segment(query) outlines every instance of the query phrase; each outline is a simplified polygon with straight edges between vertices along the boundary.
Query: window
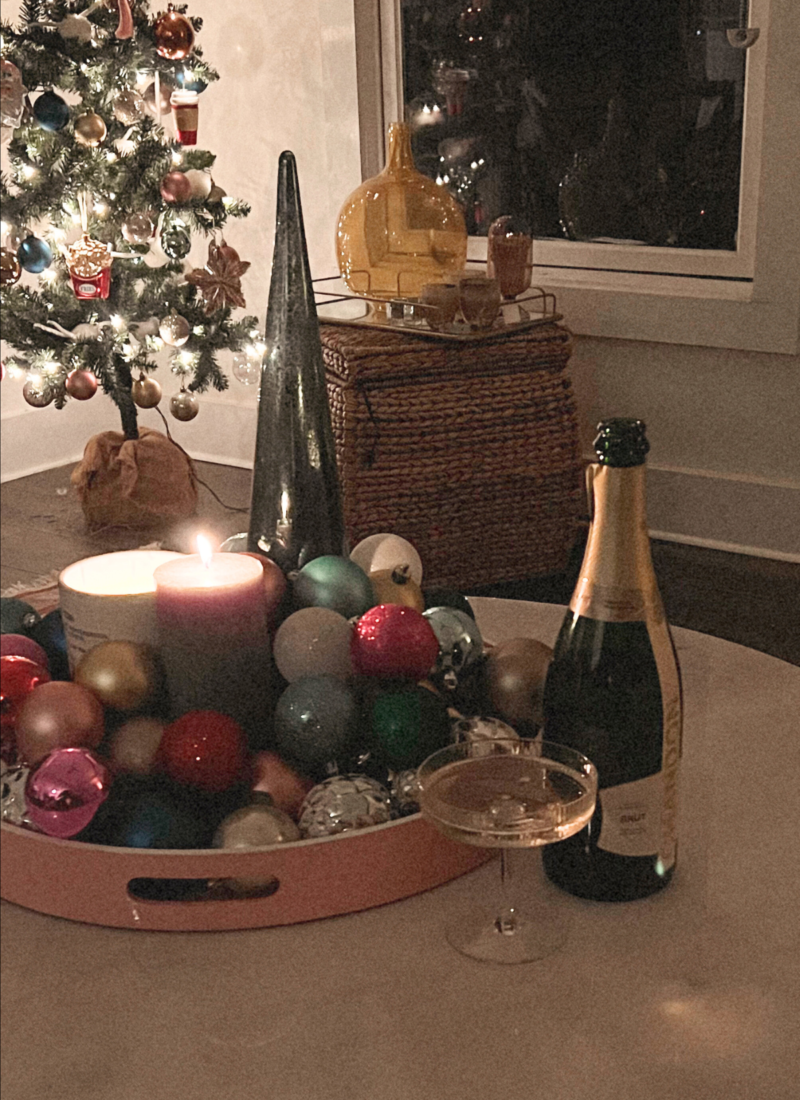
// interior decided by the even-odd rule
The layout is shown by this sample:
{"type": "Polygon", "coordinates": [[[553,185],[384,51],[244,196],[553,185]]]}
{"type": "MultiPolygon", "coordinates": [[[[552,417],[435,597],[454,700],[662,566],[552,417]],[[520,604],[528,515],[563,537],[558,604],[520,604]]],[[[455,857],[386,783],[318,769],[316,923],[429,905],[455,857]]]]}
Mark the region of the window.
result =
{"type": "Polygon", "coordinates": [[[467,211],[471,258],[485,256],[485,231],[495,215],[512,212],[530,223],[535,233],[535,282],[554,290],[575,332],[783,352],[796,351],[800,313],[800,119],[797,74],[800,69],[800,6],[790,0],[750,0],[749,6],[735,0],[453,0],[356,0],[363,175],[382,168],[384,125],[402,116],[412,124],[417,167],[454,188],[467,211]],[[758,39],[749,50],[730,45],[727,32],[747,25],[760,28],[758,39]]]}

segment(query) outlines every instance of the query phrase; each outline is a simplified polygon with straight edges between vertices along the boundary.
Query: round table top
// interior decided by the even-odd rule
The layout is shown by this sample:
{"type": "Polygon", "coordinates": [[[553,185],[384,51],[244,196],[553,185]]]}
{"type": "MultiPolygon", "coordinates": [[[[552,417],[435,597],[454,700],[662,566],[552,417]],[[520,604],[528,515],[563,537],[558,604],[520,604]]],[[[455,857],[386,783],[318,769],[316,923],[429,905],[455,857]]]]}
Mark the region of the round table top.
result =
{"type": "MultiPolygon", "coordinates": [[[[3,903],[3,1080],[8,1100],[215,1100],[261,1096],[282,1100],[759,1100],[795,1100],[800,1074],[800,862],[796,837],[798,810],[800,668],[726,641],[677,628],[674,633],[683,675],[685,699],[679,866],[671,886],[655,898],[608,906],[556,894],[570,923],[570,939],[558,954],[532,964],[498,967],[461,957],[443,939],[444,920],[490,892],[498,869],[493,863],[425,894],[353,915],[273,929],[217,933],[136,932],[76,924],[3,903]]],[[[478,620],[488,641],[527,635],[552,645],[565,609],[519,601],[474,599],[478,620]]]]}

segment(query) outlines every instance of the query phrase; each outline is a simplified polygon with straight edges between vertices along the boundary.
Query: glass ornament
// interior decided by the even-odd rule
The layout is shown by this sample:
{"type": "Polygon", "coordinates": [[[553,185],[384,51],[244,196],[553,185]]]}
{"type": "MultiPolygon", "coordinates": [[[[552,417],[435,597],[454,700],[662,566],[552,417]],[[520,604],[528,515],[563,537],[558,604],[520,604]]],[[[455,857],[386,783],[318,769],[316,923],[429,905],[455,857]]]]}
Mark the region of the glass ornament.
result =
{"type": "Polygon", "coordinates": [[[11,632],[0,634],[0,656],[14,656],[25,657],[44,668],[48,669],[48,659],[45,651],[37,642],[23,634],[11,632]]]}
{"type": "Polygon", "coordinates": [[[21,73],[17,66],[5,58],[0,58],[0,124],[4,130],[12,130],[20,125],[25,107],[25,99],[28,89],[23,85],[21,73]]]}
{"type": "Polygon", "coordinates": [[[31,406],[37,408],[42,408],[51,404],[55,397],[55,393],[43,378],[28,379],[23,386],[23,399],[31,406]]]}
{"type": "Polygon", "coordinates": [[[156,85],[155,81],[149,84],[143,94],[143,99],[147,112],[157,117],[170,113],[171,107],[170,101],[174,86],[168,81],[162,78],[159,82],[159,102],[156,106],[156,85]]]}
{"type": "Polygon", "coordinates": [[[183,388],[176,394],[170,398],[169,408],[171,415],[176,419],[183,422],[188,422],[194,419],[198,415],[199,409],[199,401],[196,395],[183,388]]]}
{"type": "Polygon", "coordinates": [[[0,286],[5,287],[11,286],[17,283],[21,276],[21,266],[15,252],[5,246],[0,249],[0,286]]]}
{"type": "Polygon", "coordinates": [[[135,125],[145,114],[145,101],[141,94],[134,89],[127,89],[117,94],[113,101],[112,109],[115,119],[126,126],[135,125]]]}
{"type": "Polygon", "coordinates": [[[451,281],[466,266],[467,232],[462,209],[445,188],[415,169],[408,124],[397,122],[389,127],[389,151],[386,166],[379,175],[364,182],[345,200],[337,222],[336,243],[339,270],[350,290],[357,294],[381,298],[417,298],[426,283],[451,281]]]}
{"type": "Polygon", "coordinates": [[[111,779],[108,769],[88,749],[76,747],[58,748],[48,754],[28,776],[25,789],[27,813],[35,827],[50,836],[61,838],[69,838],[82,831],[90,822],[108,795],[111,779]]]}
{"type": "Polygon", "coordinates": [[[508,740],[519,739],[519,734],[512,727],[500,719],[491,717],[475,717],[454,719],[451,726],[452,738],[455,742],[464,741],[477,741],[508,740]]]}
{"type": "Polygon", "coordinates": [[[176,81],[179,87],[200,94],[208,87],[207,83],[195,73],[188,69],[184,69],[176,74],[176,81]]]}
{"type": "Polygon", "coordinates": [[[360,617],[355,625],[351,645],[351,655],[356,673],[367,676],[421,680],[429,674],[439,655],[439,643],[431,625],[421,613],[412,608],[394,604],[374,606],[360,617]]]}
{"type": "Polygon", "coordinates": [[[17,756],[16,726],[20,708],[29,695],[40,685],[50,681],[51,677],[47,667],[25,656],[8,654],[0,657],[0,754],[3,760],[14,762],[17,756]]]}
{"type": "Polygon", "coordinates": [[[422,583],[423,567],[419,554],[412,544],[399,536],[388,533],[378,533],[369,536],[359,542],[350,553],[350,560],[359,565],[367,574],[379,571],[408,567],[409,576],[418,584],[422,583]]]}
{"type": "Polygon", "coordinates": [[[503,299],[512,299],[521,294],[530,286],[532,267],[532,236],[528,227],[507,215],[496,219],[489,227],[487,245],[487,275],[491,278],[497,278],[503,299]]]}
{"type": "Polygon", "coordinates": [[[50,89],[37,98],[33,106],[33,113],[37,123],[41,129],[51,132],[58,132],[66,126],[70,118],[69,106],[63,98],[50,89]]]}
{"type": "Polygon", "coordinates": [[[82,401],[90,399],[96,393],[98,385],[96,376],[89,370],[76,369],[69,373],[65,381],[65,390],[73,399],[82,401]]]}
{"type": "Polygon", "coordinates": [[[347,831],[385,823],[392,819],[392,800],[388,790],[377,781],[367,776],[350,774],[330,777],[313,788],[305,799],[298,824],[303,838],[313,838],[333,835],[347,831]]]}
{"type": "Polygon", "coordinates": [[[133,382],[131,392],[134,403],[141,408],[155,408],[159,403],[162,396],[162,389],[159,383],[154,379],[141,375],[138,379],[133,382]]]}
{"type": "Polygon", "coordinates": [[[0,818],[4,822],[18,826],[30,826],[32,823],[28,814],[25,799],[25,788],[29,775],[30,769],[22,765],[13,764],[9,765],[3,764],[0,768],[0,818]]]}
{"type": "Polygon", "coordinates": [[[276,228],[265,336],[268,351],[262,372],[251,501],[248,549],[262,552],[288,572],[321,555],[340,554],[345,550],[345,529],[320,334],[306,245],[296,160],[288,150],[279,157],[276,228]]]}
{"type": "Polygon", "coordinates": [[[346,681],[352,673],[350,650],[352,624],[339,613],[324,607],[306,607],[294,612],[285,619],[276,632],[273,644],[273,658],[280,673],[290,683],[303,677],[318,674],[329,674],[346,681]]]}
{"type": "Polygon", "coordinates": [[[23,762],[33,766],[55,749],[69,747],[95,748],[101,741],[104,731],[104,714],[102,706],[92,692],[80,685],[67,681],[42,682],[22,701],[17,713],[16,734],[19,757],[23,762]]]}
{"type": "Polygon", "coordinates": [[[481,657],[483,650],[483,640],[475,619],[452,607],[437,607],[422,613],[431,626],[439,644],[439,651],[432,676],[442,677],[445,686],[451,689],[456,687],[459,676],[481,657]]]}
{"type": "Polygon", "coordinates": [[[106,125],[102,117],[95,112],[87,112],[76,119],[74,126],[75,140],[82,145],[93,148],[99,146],[105,138],[107,133],[106,125]]]}
{"type": "Polygon", "coordinates": [[[183,715],[165,727],[159,747],[158,760],[160,767],[175,781],[197,787],[210,792],[222,792],[232,787],[244,777],[247,761],[247,741],[242,727],[229,716],[212,711],[195,710],[183,715]]]}
{"type": "Polygon", "coordinates": [[[416,768],[410,768],[391,773],[390,778],[390,791],[395,811],[402,818],[419,812],[419,790],[416,778],[416,768]]]}
{"type": "Polygon", "coordinates": [[[369,579],[359,566],[347,558],[331,555],[324,555],[314,559],[303,566],[293,581],[293,593],[295,604],[299,607],[325,607],[337,612],[346,619],[360,615],[376,604],[375,592],[369,579]]]}
{"type": "Polygon", "coordinates": [[[185,228],[178,226],[173,226],[161,232],[160,241],[161,250],[171,259],[179,260],[187,256],[191,248],[191,238],[189,233],[185,228]]]}
{"type": "Polygon", "coordinates": [[[139,710],[152,701],[160,685],[154,652],[146,645],[128,641],[104,641],[95,646],[81,657],[75,669],[74,681],[89,689],[104,706],[127,712],[139,710]]]}
{"type": "Polygon", "coordinates": [[[178,314],[174,310],[162,320],[159,327],[159,334],[164,343],[173,347],[181,347],[187,342],[191,334],[191,327],[186,318],[178,314]]]}
{"type": "Polygon", "coordinates": [[[17,253],[17,257],[22,268],[31,273],[37,274],[49,267],[53,259],[53,252],[45,240],[29,234],[20,244],[17,253]]]}
{"type": "Polygon", "coordinates": [[[260,382],[262,361],[261,353],[254,353],[246,350],[232,353],[232,373],[237,380],[244,385],[256,385],[260,382]]]}
{"type": "Polygon", "coordinates": [[[354,694],[348,686],[332,674],[305,676],[288,686],[279,697],[275,712],[274,725],[275,747],[277,752],[288,761],[297,765],[300,771],[315,776],[324,775],[327,767],[346,751],[357,725],[358,707],[354,694]]]}
{"type": "Polygon", "coordinates": [[[122,237],[130,244],[141,245],[147,244],[153,236],[155,229],[155,224],[152,216],[145,212],[135,212],[126,216],[121,226],[122,237]]]}
{"type": "Polygon", "coordinates": [[[160,56],[169,60],[182,60],[190,54],[194,43],[195,34],[191,23],[186,16],[175,11],[172,4],[168,4],[168,12],[159,16],[154,27],[154,34],[156,46],[156,51],[160,56]]]}
{"type": "Polygon", "coordinates": [[[438,586],[422,589],[425,602],[425,611],[437,607],[453,607],[474,619],[475,616],[468,598],[456,590],[438,586]]]}

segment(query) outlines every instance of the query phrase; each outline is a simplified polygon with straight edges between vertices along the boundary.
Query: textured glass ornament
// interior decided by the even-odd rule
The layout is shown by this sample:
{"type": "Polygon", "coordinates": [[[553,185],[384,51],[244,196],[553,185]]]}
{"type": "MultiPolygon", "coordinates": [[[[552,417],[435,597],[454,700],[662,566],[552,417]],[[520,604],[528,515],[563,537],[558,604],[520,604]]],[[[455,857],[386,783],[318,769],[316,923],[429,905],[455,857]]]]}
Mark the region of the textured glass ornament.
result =
{"type": "Polygon", "coordinates": [[[187,256],[191,248],[191,238],[187,230],[179,226],[175,226],[162,232],[160,240],[161,248],[170,259],[182,259],[187,256]]]}
{"type": "Polygon", "coordinates": [[[14,765],[10,766],[2,765],[0,769],[0,817],[3,822],[19,826],[33,826],[27,811],[24,793],[29,774],[29,769],[21,765],[14,765]]]}
{"type": "Polygon", "coordinates": [[[338,219],[336,241],[339,270],[353,293],[382,298],[417,298],[426,283],[448,282],[464,268],[466,260],[467,232],[462,210],[446,188],[416,170],[411,149],[409,126],[398,121],[389,127],[389,151],[386,167],[378,176],[364,182],[346,199],[338,219]]]}
{"type": "Polygon", "coordinates": [[[346,831],[384,823],[392,819],[392,807],[391,796],[384,786],[373,779],[360,775],[333,776],[311,789],[305,800],[298,824],[303,837],[308,838],[328,836],[346,831]]]}
{"type": "Polygon", "coordinates": [[[454,719],[451,726],[452,737],[455,742],[466,741],[483,741],[516,739],[520,735],[509,725],[496,717],[472,717],[454,719]]]}
{"type": "Polygon", "coordinates": [[[394,805],[399,816],[404,817],[419,812],[419,790],[416,777],[416,768],[410,768],[391,773],[390,782],[390,790],[394,805]]]}
{"type": "Polygon", "coordinates": [[[264,553],[287,571],[302,568],[307,562],[322,555],[340,555],[345,549],[345,531],[319,328],[307,252],[295,157],[287,150],[279,158],[276,230],[265,337],[268,348],[262,367],[248,545],[251,551],[264,553]]]}

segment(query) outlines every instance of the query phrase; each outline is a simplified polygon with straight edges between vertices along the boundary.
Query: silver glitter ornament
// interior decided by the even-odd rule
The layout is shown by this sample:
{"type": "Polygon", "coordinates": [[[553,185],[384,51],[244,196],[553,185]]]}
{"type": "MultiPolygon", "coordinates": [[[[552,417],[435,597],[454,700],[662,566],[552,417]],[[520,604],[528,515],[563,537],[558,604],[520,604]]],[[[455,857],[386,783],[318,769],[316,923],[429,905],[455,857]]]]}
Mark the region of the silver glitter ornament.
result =
{"type": "Polygon", "coordinates": [[[118,93],[113,102],[113,113],[117,121],[127,126],[133,125],[143,117],[145,112],[145,103],[143,98],[136,90],[128,89],[118,93]]]}
{"type": "Polygon", "coordinates": [[[384,823],[392,819],[392,803],[391,796],[386,788],[375,780],[363,775],[334,775],[313,788],[304,799],[298,823],[303,838],[321,837],[384,823]]]}
{"type": "Polygon", "coordinates": [[[21,765],[8,766],[4,764],[0,769],[0,816],[2,821],[13,825],[33,828],[32,822],[28,816],[24,793],[30,769],[21,765]]]}
{"type": "Polygon", "coordinates": [[[459,675],[473,664],[483,653],[483,640],[477,624],[468,614],[451,607],[434,607],[422,613],[434,631],[439,643],[439,654],[435,667],[435,673],[441,676],[445,687],[451,690],[456,687],[459,675]]]}
{"type": "Polygon", "coordinates": [[[390,788],[395,807],[400,817],[404,817],[419,812],[419,790],[416,769],[406,769],[391,773],[390,782],[390,788]]]}
{"type": "Polygon", "coordinates": [[[455,743],[463,741],[471,742],[510,739],[518,739],[519,735],[510,725],[495,717],[472,717],[454,719],[450,730],[455,743]]]}
{"type": "Polygon", "coordinates": [[[194,419],[197,415],[199,411],[199,402],[197,397],[184,389],[181,389],[178,394],[173,395],[170,400],[169,406],[171,414],[178,420],[186,422],[194,419]]]}

